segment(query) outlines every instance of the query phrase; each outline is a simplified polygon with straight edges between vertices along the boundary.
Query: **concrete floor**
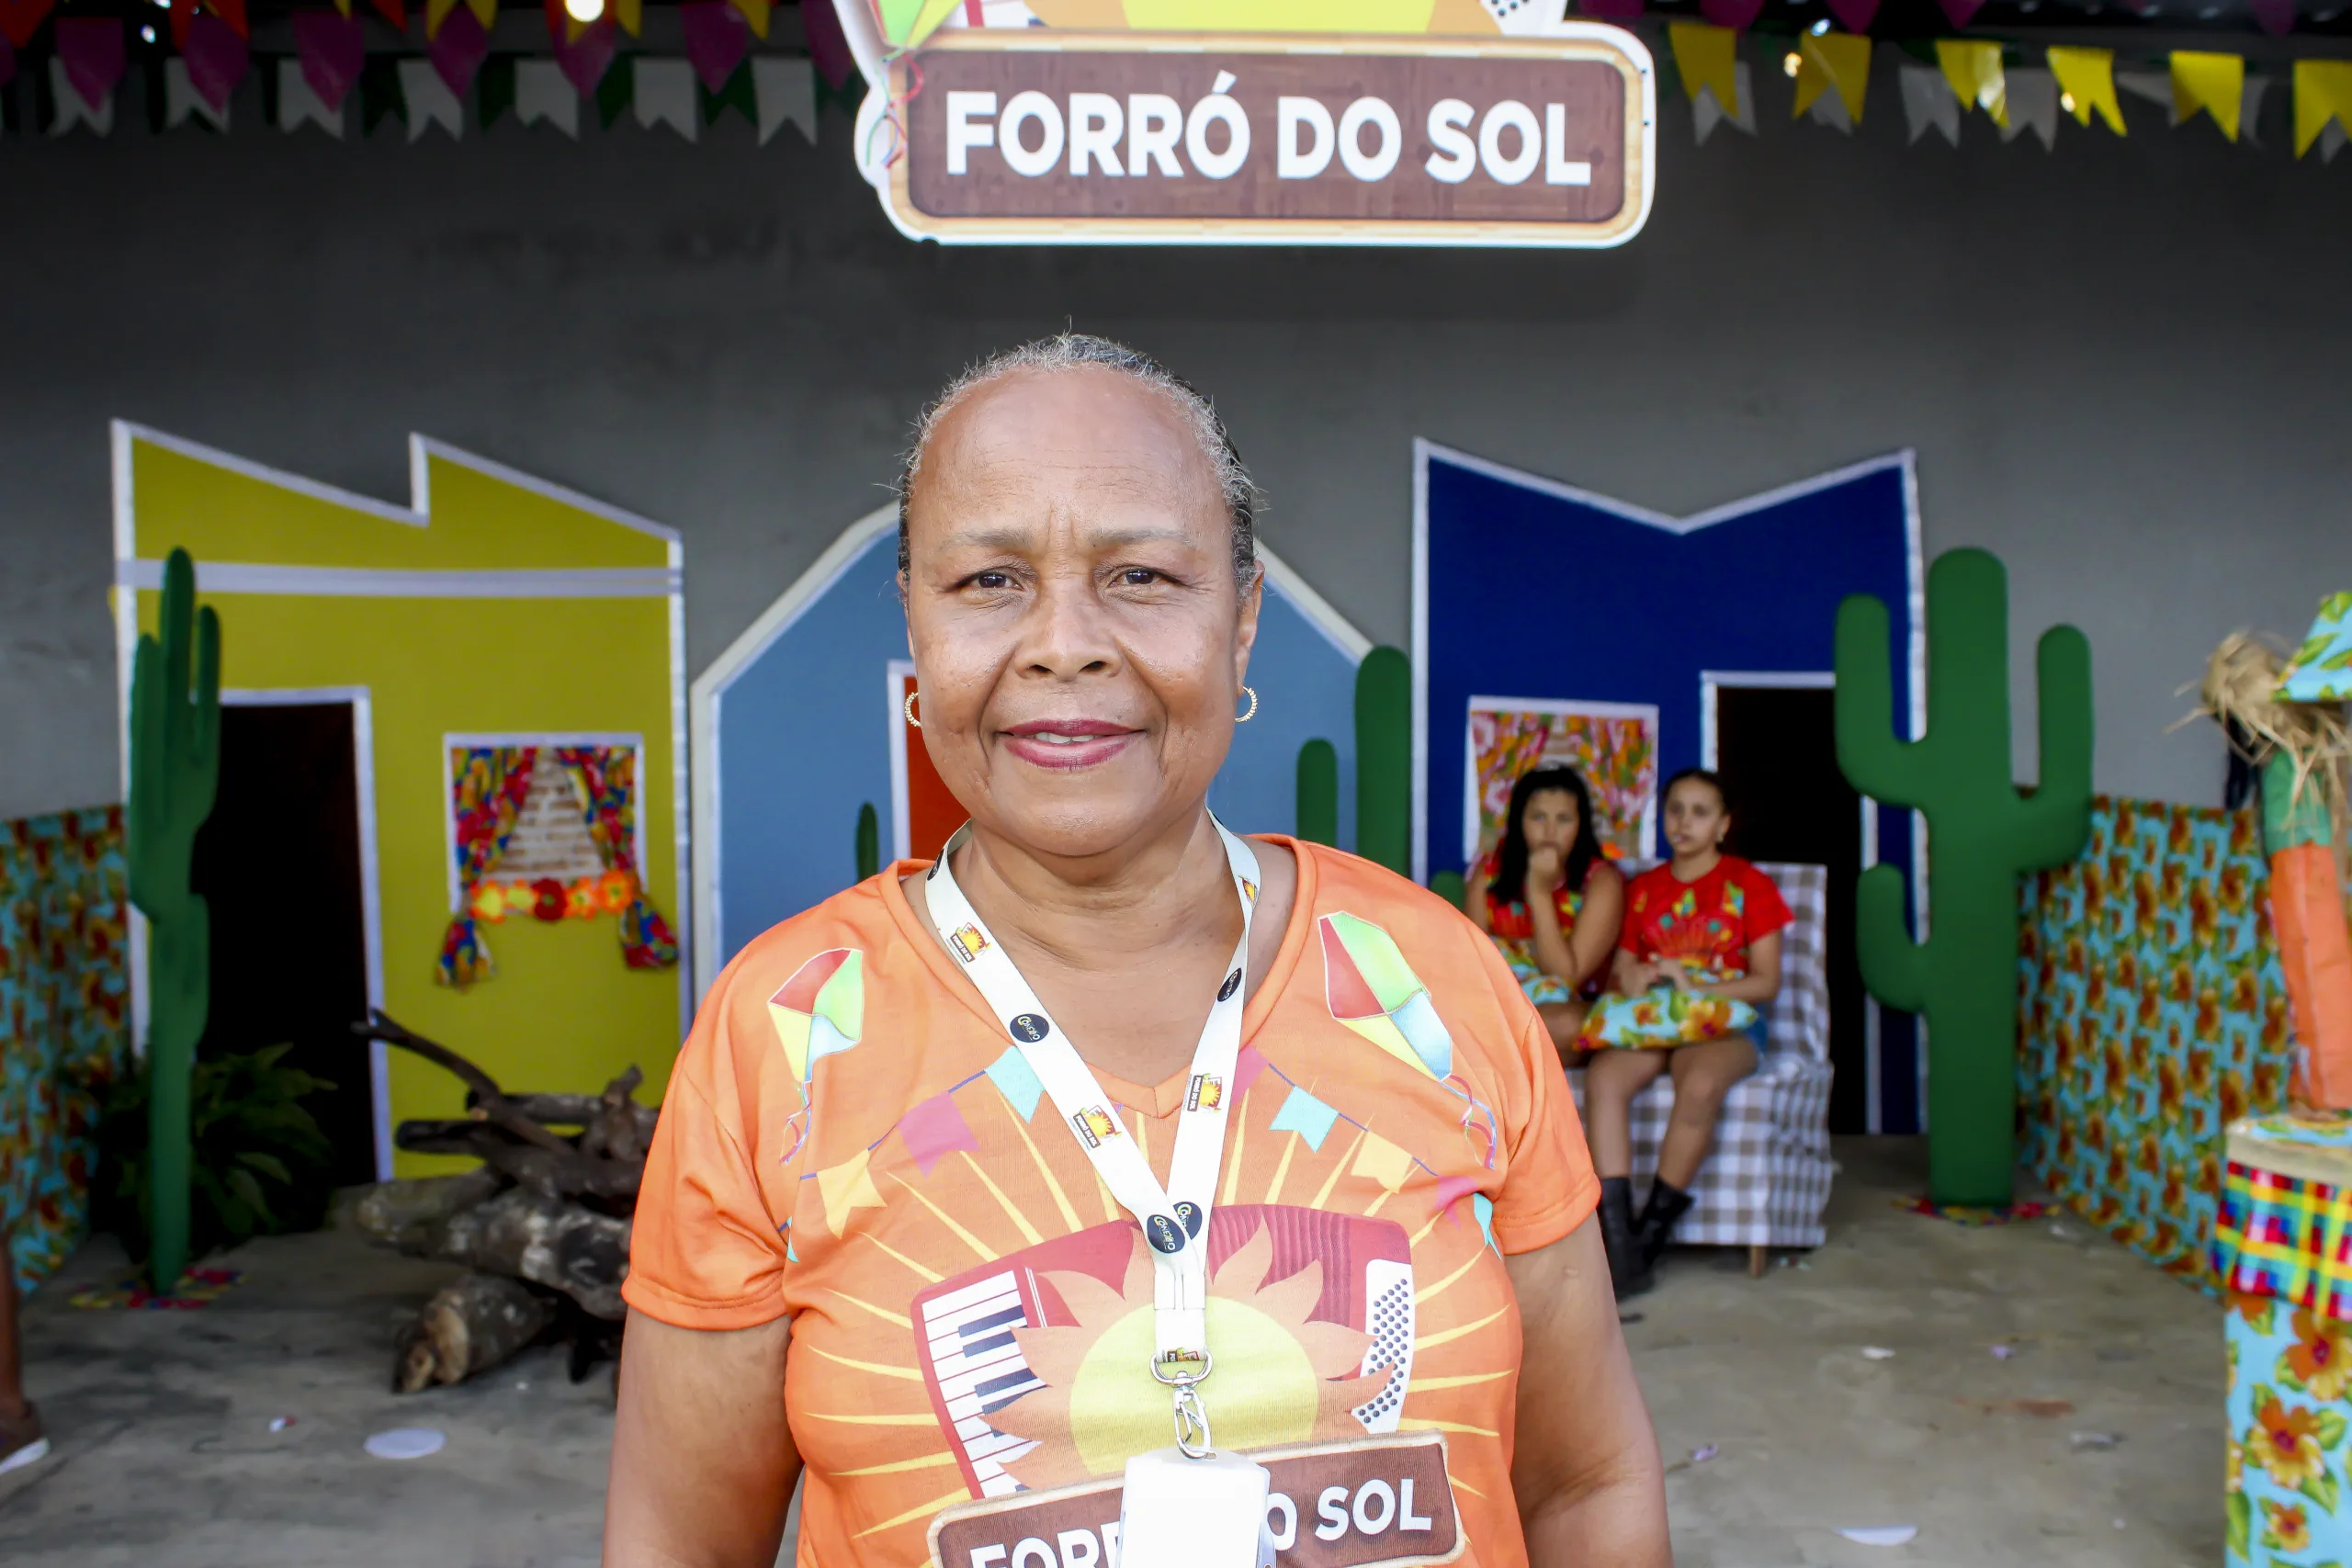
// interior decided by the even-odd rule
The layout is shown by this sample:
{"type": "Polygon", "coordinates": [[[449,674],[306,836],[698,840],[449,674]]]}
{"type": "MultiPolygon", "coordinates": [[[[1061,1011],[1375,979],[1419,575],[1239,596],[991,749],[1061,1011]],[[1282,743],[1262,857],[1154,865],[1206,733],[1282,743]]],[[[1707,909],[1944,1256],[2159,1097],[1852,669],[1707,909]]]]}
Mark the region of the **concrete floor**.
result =
{"type": "MultiPolygon", "coordinates": [[[[1871,1564],[2205,1565],[2220,1560],[2222,1370],[2219,1308],[2072,1220],[1972,1231],[1897,1212],[1890,1199],[1918,1187],[1923,1150],[1907,1140],[1844,1140],[1828,1247],[1753,1281],[1732,1253],[1678,1253],[1625,1329],[1670,1462],[1669,1498],[1680,1568],[1871,1564]],[[1912,1545],[1873,1548],[1840,1539],[1839,1527],[1916,1525],[1912,1545]],[[2113,1435],[2114,1447],[2076,1449],[2075,1433],[2113,1435]]],[[[26,1304],[29,1373],[56,1443],[52,1459],[0,1479],[0,1560],[16,1568],[572,1568],[596,1562],[610,1423],[607,1377],[567,1384],[559,1351],[539,1350],[471,1384],[403,1399],[388,1393],[391,1331],[449,1271],[369,1250],[345,1232],[258,1242],[225,1261],[246,1278],[219,1303],[198,1314],[83,1312],[67,1304],[72,1292],[120,1272],[119,1254],[95,1244],[26,1304]],[[440,1455],[403,1463],[372,1460],[360,1448],[371,1431],[427,1425],[448,1434],[440,1455]]]]}

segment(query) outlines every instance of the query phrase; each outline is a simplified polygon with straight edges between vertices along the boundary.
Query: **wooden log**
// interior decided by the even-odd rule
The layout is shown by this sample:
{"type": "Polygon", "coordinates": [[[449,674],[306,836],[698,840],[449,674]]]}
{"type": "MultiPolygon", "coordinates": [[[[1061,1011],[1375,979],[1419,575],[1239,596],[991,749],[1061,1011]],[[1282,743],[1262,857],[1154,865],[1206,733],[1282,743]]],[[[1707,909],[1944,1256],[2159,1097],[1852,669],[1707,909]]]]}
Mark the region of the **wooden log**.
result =
{"type": "Polygon", "coordinates": [[[353,1223],[372,1239],[405,1251],[429,1247],[432,1237],[451,1215],[487,1201],[507,1183],[499,1171],[486,1167],[457,1175],[379,1182],[364,1190],[352,1207],[353,1223]]]}
{"type": "Polygon", "coordinates": [[[451,1217],[441,1230],[434,1255],[481,1271],[513,1276],[566,1292],[594,1316],[617,1322],[626,1315],[618,1287],[627,1273],[631,1224],[517,1187],[451,1217]]]}
{"type": "Polygon", "coordinates": [[[514,1134],[519,1140],[556,1150],[570,1151],[571,1145],[514,1107],[490,1074],[459,1054],[406,1028],[379,1010],[371,1010],[368,1021],[351,1026],[356,1035],[398,1046],[432,1061],[466,1082],[469,1089],[469,1101],[478,1105],[486,1119],[514,1134]]]}
{"type": "Polygon", "coordinates": [[[458,1119],[404,1121],[395,1131],[395,1146],[413,1152],[472,1156],[503,1176],[552,1201],[584,1195],[604,1198],[634,1197],[641,1184],[643,1163],[594,1158],[567,1146],[558,1151],[515,1143],[488,1122],[458,1119]]]}
{"type": "Polygon", "coordinates": [[[415,1319],[402,1329],[397,1342],[393,1387],[395,1393],[411,1393],[435,1384],[451,1384],[501,1364],[535,1340],[553,1321],[557,1312],[546,1296],[516,1280],[472,1272],[446,1286],[427,1302],[415,1319]]]}
{"type": "Polygon", "coordinates": [[[642,1072],[633,1065],[625,1074],[610,1082],[599,1098],[597,1113],[584,1125],[580,1145],[581,1152],[641,1167],[650,1147],[658,1112],[633,1100],[634,1091],[642,1082],[642,1072]]]}

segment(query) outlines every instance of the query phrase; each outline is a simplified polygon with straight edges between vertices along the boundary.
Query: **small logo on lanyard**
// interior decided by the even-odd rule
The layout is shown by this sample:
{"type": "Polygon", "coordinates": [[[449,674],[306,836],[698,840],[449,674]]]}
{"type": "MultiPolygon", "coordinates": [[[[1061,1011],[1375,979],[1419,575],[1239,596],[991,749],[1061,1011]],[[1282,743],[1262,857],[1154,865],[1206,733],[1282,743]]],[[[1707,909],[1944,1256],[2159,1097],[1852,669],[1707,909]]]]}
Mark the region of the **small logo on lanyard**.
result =
{"type": "Polygon", "coordinates": [[[1152,1247],[1162,1254],[1172,1255],[1182,1251],[1186,1244],[1186,1238],[1174,1221],[1163,1214],[1152,1214],[1146,1219],[1145,1226],[1148,1237],[1152,1247]]]}
{"type": "Polygon", "coordinates": [[[1217,994],[1217,1000],[1221,1002],[1229,998],[1239,986],[1242,978],[1242,970],[1237,969],[1227,976],[1217,994]]]}
{"type": "Polygon", "coordinates": [[[1022,1042],[1034,1043],[1042,1041],[1050,1032],[1050,1025],[1043,1016],[1033,1013],[1022,1013],[1010,1021],[1011,1032],[1022,1042]]]}
{"type": "Polygon", "coordinates": [[[1188,1237],[1198,1236],[1204,1218],[1199,1204],[1188,1201],[1180,1201],[1174,1206],[1176,1213],[1182,1222],[1188,1237]]]}
{"type": "Polygon", "coordinates": [[[1073,1126],[1078,1134],[1090,1149],[1098,1147],[1105,1141],[1117,1135],[1121,1130],[1116,1121],[1101,1105],[1088,1108],[1071,1118],[1073,1126]]]}
{"type": "Polygon", "coordinates": [[[1193,1075],[1190,1081],[1186,1101],[1187,1111],[1195,1111],[1216,1108],[1222,1101],[1223,1080],[1213,1075],[1202,1073],[1193,1075]]]}
{"type": "Polygon", "coordinates": [[[1258,898],[1259,887],[1245,878],[1240,880],[1240,886],[1246,899],[1253,905],[1258,898]]]}
{"type": "Polygon", "coordinates": [[[950,937],[950,942],[963,961],[969,964],[990,946],[987,938],[975,925],[967,923],[956,929],[950,937]]]}

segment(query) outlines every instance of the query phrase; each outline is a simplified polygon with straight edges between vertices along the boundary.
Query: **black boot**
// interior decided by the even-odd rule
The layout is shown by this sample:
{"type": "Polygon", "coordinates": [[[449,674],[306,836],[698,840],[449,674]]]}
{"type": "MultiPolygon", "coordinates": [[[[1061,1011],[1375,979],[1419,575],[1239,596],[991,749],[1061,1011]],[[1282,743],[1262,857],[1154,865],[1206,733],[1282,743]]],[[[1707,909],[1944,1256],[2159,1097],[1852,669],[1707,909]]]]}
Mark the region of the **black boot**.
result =
{"type": "Polygon", "coordinates": [[[1645,1275],[1653,1269],[1665,1252],[1675,1226],[1694,1202],[1690,1194],[1660,1179],[1655,1179],[1635,1232],[1638,1262],[1645,1275]]]}
{"type": "Polygon", "coordinates": [[[1648,1289],[1652,1281],[1647,1265],[1642,1261],[1634,1217],[1630,1179],[1621,1177],[1602,1179],[1600,1212],[1602,1237],[1611,1276],[1614,1297],[1621,1301],[1648,1289]]]}

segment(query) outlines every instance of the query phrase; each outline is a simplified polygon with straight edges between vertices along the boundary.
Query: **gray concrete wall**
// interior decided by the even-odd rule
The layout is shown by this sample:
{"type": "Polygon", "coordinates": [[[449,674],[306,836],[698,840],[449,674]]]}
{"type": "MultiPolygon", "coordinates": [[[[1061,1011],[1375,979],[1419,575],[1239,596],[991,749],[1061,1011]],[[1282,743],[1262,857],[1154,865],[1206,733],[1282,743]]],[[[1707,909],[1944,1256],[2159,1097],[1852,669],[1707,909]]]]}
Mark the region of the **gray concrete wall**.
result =
{"type": "MultiPolygon", "coordinates": [[[[1883,68],[1860,136],[1786,123],[1785,83],[1765,87],[1765,137],[1691,145],[1687,104],[1666,104],[1657,217],[1631,247],[1597,254],[940,250],[898,238],[852,173],[840,114],[814,150],[789,133],[763,151],[732,122],[696,146],[628,128],[577,144],[509,125],[461,145],[279,135],[247,96],[236,134],[0,142],[0,817],[115,797],[107,419],[121,415],[336,484],[404,498],[404,433],[415,428],[672,523],[686,536],[692,666],[702,669],[847,522],[876,503],[920,399],[971,355],[1069,321],[1146,344],[1216,395],[1272,498],[1266,537],[1371,636],[1403,644],[1409,632],[1410,439],[1419,434],[1655,507],[1685,513],[1905,445],[1918,448],[1928,548],[1986,545],[2011,569],[2022,775],[2031,773],[2030,637],[2057,618],[2084,626],[2098,660],[2100,788],[2136,795],[2211,801],[2222,768],[2210,728],[2163,735],[2213,642],[2241,625],[2300,634],[2323,590],[2352,586],[2343,374],[2352,344],[2341,279],[2352,244],[2351,171],[2289,161],[2276,104],[2268,152],[2228,147],[2206,126],[2170,132],[2139,106],[2128,141],[2064,128],[2056,156],[1971,121],[1964,148],[1904,147],[1895,85],[1883,68]]],[[[1642,609],[1563,578],[1563,605],[1627,614],[1642,609]]]]}

